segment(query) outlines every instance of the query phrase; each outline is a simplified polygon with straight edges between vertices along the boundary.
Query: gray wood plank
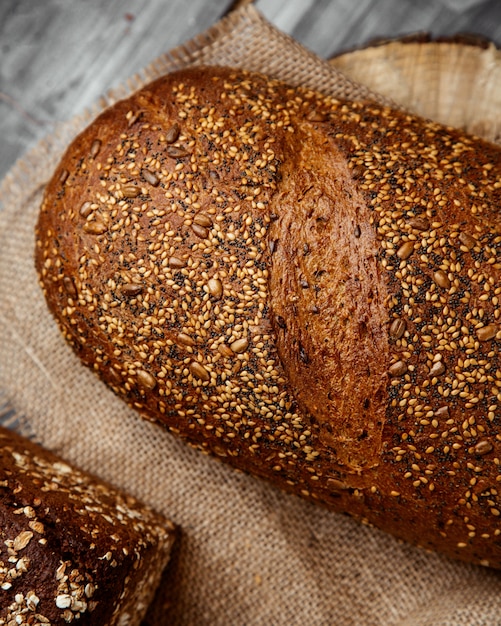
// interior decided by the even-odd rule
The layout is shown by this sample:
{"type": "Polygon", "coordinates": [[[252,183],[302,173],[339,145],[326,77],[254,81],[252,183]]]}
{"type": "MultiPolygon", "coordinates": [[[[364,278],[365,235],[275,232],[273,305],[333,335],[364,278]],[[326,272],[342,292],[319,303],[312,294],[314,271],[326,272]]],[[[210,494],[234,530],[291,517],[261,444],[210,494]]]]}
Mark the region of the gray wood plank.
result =
{"type": "Polygon", "coordinates": [[[50,131],[56,121],[68,119],[88,107],[101,95],[144,67],[158,56],[204,30],[217,21],[232,4],[232,0],[172,0],[165,2],[154,0],[141,1],[135,0],[44,0],[37,2],[30,0],[0,0],[0,134],[2,138],[0,152],[0,178],[29,145],[50,131]]]}
{"type": "Polygon", "coordinates": [[[323,58],[328,58],[337,53],[367,44],[370,40],[392,38],[418,32],[427,32],[433,37],[449,36],[459,33],[473,33],[489,38],[501,47],[501,2],[494,0],[359,0],[307,0],[286,3],[281,0],[256,0],[255,5],[273,24],[290,34],[308,48],[323,58]]]}
{"type": "MultiPolygon", "coordinates": [[[[164,52],[203,31],[215,22],[234,4],[234,0],[82,0],[0,0],[0,179],[27,149],[51,130],[57,121],[68,119],[86,108],[110,88],[119,84],[164,52]]],[[[480,33],[501,45],[501,2],[496,0],[315,0],[255,0],[254,4],[270,22],[297,39],[312,51],[326,58],[341,51],[365,44],[376,38],[389,38],[418,31],[425,31],[437,36],[466,32],[480,33]]]]}

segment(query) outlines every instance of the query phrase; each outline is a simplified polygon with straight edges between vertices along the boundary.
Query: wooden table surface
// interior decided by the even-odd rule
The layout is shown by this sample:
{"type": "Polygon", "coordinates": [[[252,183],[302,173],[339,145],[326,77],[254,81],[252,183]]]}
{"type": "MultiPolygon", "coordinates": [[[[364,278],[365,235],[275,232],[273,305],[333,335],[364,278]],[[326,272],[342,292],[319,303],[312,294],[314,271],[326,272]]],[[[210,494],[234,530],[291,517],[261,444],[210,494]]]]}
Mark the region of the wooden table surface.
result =
{"type": "MultiPolygon", "coordinates": [[[[109,89],[125,80],[160,55],[205,30],[239,3],[232,0],[0,0],[0,179],[26,150],[52,129],[56,121],[63,121],[82,111],[109,89]]],[[[255,6],[272,24],[291,35],[312,51],[325,58],[379,38],[390,38],[416,32],[428,32],[434,37],[448,36],[464,32],[479,34],[501,46],[501,3],[497,0],[309,0],[254,0],[255,6]]]]}

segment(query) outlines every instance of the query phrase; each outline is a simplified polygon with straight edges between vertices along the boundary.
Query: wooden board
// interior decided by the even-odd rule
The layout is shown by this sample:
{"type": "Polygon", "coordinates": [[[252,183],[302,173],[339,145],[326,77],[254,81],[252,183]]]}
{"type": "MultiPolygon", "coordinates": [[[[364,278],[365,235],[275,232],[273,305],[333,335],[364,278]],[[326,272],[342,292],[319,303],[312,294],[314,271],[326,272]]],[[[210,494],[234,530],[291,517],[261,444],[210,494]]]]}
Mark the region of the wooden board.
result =
{"type": "Polygon", "coordinates": [[[345,53],[332,58],[330,62],[350,77],[391,98],[410,111],[440,122],[462,128],[493,141],[501,141],[501,51],[491,43],[475,40],[418,41],[411,39],[390,41],[345,53]]]}

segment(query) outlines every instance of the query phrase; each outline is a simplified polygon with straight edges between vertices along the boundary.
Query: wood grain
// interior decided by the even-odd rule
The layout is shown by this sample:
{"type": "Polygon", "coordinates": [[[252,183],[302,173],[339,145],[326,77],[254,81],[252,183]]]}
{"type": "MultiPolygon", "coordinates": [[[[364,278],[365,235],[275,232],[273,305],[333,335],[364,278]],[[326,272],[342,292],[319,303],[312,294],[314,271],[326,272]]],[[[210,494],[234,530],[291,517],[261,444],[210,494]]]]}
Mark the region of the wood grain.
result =
{"type": "Polygon", "coordinates": [[[55,122],[68,119],[87,108],[102,94],[140,70],[158,56],[207,28],[220,18],[232,4],[231,0],[190,0],[189,4],[181,0],[139,2],[135,0],[97,0],[64,2],[60,0],[45,0],[39,3],[31,0],[1,0],[0,5],[0,126],[2,133],[2,144],[0,155],[0,179],[10,166],[34,141],[51,131],[55,122]]]}
{"type": "Polygon", "coordinates": [[[501,105],[501,51],[492,45],[485,46],[483,42],[476,43],[461,41],[422,41],[394,40],[382,44],[366,47],[333,57],[329,62],[347,76],[390,98],[409,111],[445,124],[455,126],[494,142],[499,142],[501,137],[501,121],[498,116],[501,105]]]}
{"type": "MultiPolygon", "coordinates": [[[[208,28],[233,7],[250,0],[63,0],[0,0],[0,179],[29,147],[52,130],[56,122],[70,118],[90,105],[102,94],[141,69],[158,56],[208,28]]],[[[501,4],[496,0],[420,0],[419,4],[411,0],[358,0],[254,0],[255,7],[273,24],[297,39],[310,50],[326,58],[345,50],[363,45],[376,38],[390,38],[411,32],[426,31],[435,36],[474,31],[501,44],[501,4]]]]}
{"type": "Polygon", "coordinates": [[[501,4],[495,0],[420,0],[416,2],[412,0],[359,0],[298,0],[294,1],[272,0],[256,0],[255,5],[273,24],[289,33],[314,52],[324,58],[366,44],[372,40],[391,38],[421,31],[425,31],[435,37],[465,32],[480,34],[500,44],[501,40],[501,4]]]}

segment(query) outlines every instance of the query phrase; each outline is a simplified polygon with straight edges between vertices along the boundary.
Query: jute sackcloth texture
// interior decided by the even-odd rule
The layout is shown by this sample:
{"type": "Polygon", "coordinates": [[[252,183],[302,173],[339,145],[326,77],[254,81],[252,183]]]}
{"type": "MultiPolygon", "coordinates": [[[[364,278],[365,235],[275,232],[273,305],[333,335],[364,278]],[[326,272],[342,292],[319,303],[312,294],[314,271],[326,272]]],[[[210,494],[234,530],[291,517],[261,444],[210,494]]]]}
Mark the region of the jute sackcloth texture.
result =
{"type": "Polygon", "coordinates": [[[97,105],[96,110],[63,124],[17,164],[0,187],[0,353],[0,384],[24,431],[71,461],[141,498],[182,526],[182,539],[168,583],[168,608],[150,617],[149,623],[202,626],[279,625],[487,626],[501,623],[501,578],[497,572],[458,563],[402,544],[380,532],[283,493],[194,450],[130,410],[79,363],[65,343],[46,308],[33,267],[34,226],[44,185],[67,144],[101,107],[164,72],[193,63],[228,65],[266,72],[291,83],[307,85],[341,97],[360,98],[378,96],[344,78],[341,74],[268,24],[252,6],[242,8],[193,41],[158,60],[141,75],[97,105]]]}

